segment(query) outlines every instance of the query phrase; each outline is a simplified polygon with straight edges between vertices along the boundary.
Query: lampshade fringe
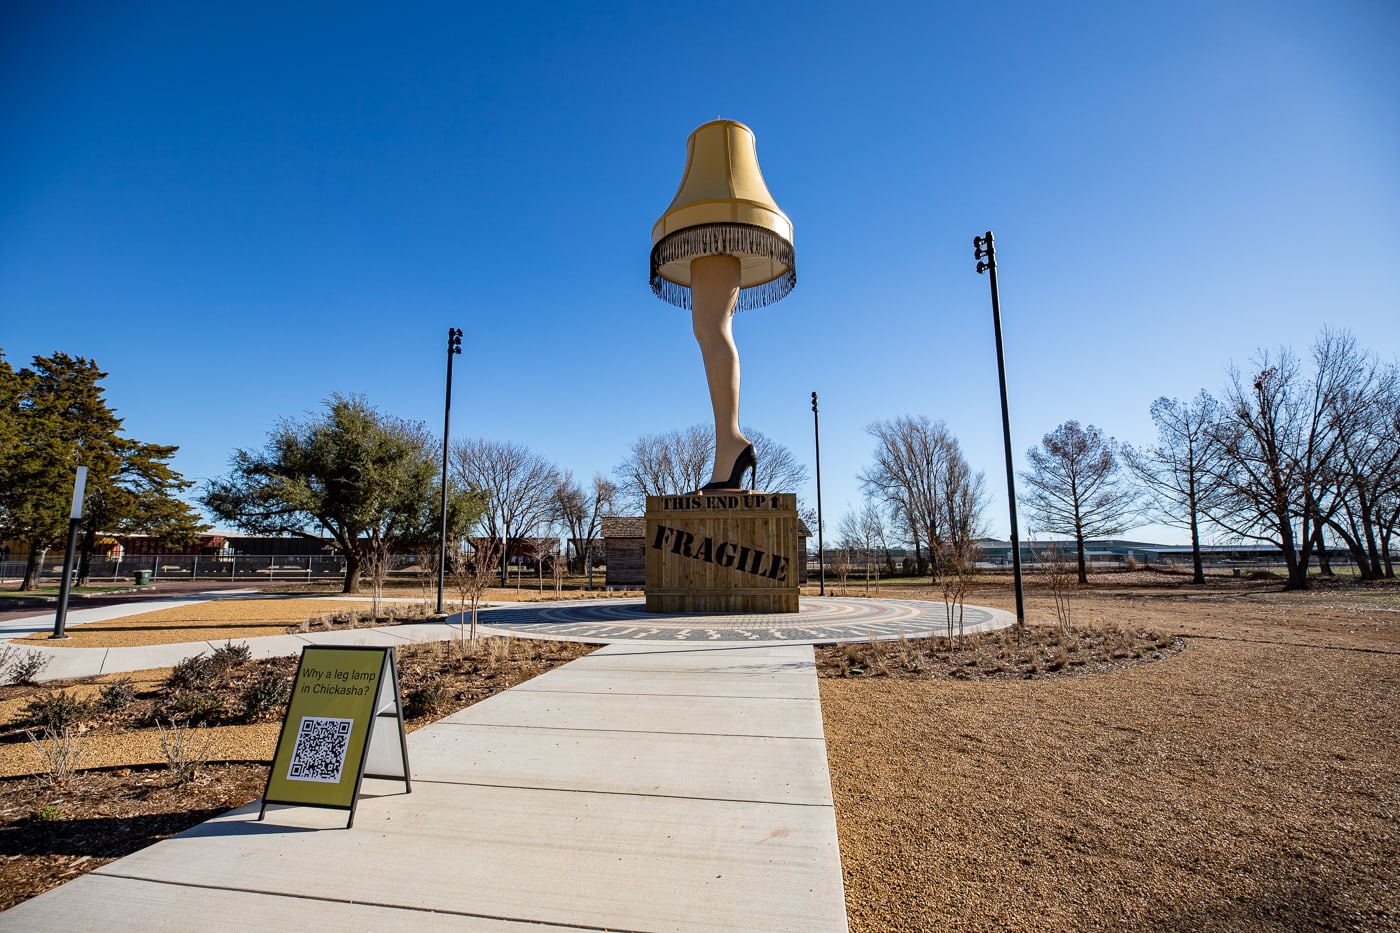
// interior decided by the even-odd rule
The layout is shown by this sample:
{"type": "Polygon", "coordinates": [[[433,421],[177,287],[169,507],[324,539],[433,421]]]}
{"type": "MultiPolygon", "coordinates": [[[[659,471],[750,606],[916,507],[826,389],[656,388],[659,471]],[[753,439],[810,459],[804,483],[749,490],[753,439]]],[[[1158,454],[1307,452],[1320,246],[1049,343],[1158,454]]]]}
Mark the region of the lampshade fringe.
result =
{"type": "Polygon", "coordinates": [[[721,255],[762,257],[785,267],[785,272],[769,282],[740,289],[735,310],[747,310],[761,307],[780,300],[793,290],[796,282],[794,246],[767,228],[749,224],[725,223],[703,225],[680,230],[665,237],[652,248],[650,283],[654,294],[662,300],[687,310],[691,309],[691,289],[687,286],[674,283],[662,277],[659,270],[668,263],[683,262],[706,256],[721,255]]]}

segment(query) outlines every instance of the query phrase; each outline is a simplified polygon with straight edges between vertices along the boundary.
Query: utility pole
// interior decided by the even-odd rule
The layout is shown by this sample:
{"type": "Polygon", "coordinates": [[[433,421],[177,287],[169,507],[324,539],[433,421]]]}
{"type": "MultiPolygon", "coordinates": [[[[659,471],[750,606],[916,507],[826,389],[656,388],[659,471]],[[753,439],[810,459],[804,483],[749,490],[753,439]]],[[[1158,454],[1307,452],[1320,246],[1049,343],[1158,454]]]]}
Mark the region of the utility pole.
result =
{"type": "Polygon", "coordinates": [[[1013,458],[1000,312],[994,237],[990,230],[982,237],[973,237],[977,272],[989,274],[1003,426],[1006,473],[1010,522],[1010,537],[1013,566],[1017,626],[1023,630],[1025,626],[1025,613],[1014,476],[1013,458]]]}
{"type": "Polygon", "coordinates": [[[814,390],[811,394],[811,404],[814,417],[814,432],[816,464],[817,503],[819,547],[818,551],[819,575],[819,595],[824,596],[824,552],[821,483],[818,395],[814,390]]]}
{"type": "Polygon", "coordinates": [[[441,498],[440,513],[440,531],[436,611],[440,614],[445,613],[444,596],[447,555],[446,539],[447,532],[448,468],[450,420],[450,412],[452,389],[453,357],[461,354],[461,343],[463,332],[460,328],[449,328],[444,415],[444,429],[442,443],[441,498]]]}

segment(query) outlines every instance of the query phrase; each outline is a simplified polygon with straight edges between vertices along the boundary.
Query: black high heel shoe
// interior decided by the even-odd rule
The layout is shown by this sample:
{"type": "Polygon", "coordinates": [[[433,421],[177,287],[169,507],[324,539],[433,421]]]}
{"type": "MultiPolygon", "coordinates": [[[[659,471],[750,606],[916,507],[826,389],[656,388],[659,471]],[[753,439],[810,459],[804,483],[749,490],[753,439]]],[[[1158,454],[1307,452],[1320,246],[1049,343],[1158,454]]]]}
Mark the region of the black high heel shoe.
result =
{"type": "Polygon", "coordinates": [[[713,481],[702,486],[698,492],[711,492],[737,490],[743,488],[741,482],[743,473],[747,470],[752,470],[751,484],[756,484],[756,472],[757,460],[754,446],[750,442],[737,457],[728,481],[713,481]]]}

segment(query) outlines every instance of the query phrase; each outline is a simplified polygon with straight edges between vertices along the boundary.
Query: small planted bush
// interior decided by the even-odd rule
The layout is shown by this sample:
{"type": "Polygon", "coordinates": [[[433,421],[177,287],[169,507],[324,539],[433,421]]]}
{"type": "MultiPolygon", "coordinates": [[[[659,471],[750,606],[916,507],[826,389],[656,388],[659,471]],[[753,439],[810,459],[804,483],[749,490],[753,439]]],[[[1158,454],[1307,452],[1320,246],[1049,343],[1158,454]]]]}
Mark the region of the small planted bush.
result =
{"type": "Polygon", "coordinates": [[[30,649],[19,655],[8,659],[8,664],[3,672],[4,678],[13,684],[25,686],[33,685],[42,671],[51,663],[52,658],[37,650],[30,649]]]}
{"type": "Polygon", "coordinates": [[[253,722],[272,712],[285,706],[290,692],[290,683],[284,675],[274,670],[263,670],[254,681],[245,688],[241,696],[243,718],[247,721],[253,722]]]}
{"type": "Polygon", "coordinates": [[[93,711],[89,702],[65,691],[50,691],[31,700],[23,709],[17,722],[23,726],[48,730],[58,734],[79,725],[91,717],[93,711]]]}
{"type": "Polygon", "coordinates": [[[122,677],[104,686],[101,690],[99,695],[98,704],[101,709],[111,712],[118,712],[129,706],[137,698],[133,680],[129,677],[122,677]]]}

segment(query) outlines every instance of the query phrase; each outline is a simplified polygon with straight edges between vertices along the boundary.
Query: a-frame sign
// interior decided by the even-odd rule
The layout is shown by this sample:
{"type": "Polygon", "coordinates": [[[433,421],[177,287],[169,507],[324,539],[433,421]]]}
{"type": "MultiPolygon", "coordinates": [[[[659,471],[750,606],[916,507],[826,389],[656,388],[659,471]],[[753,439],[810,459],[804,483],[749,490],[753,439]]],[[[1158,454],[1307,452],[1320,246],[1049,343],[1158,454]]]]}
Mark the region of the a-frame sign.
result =
{"type": "Polygon", "coordinates": [[[402,780],[411,793],[411,785],[402,706],[393,647],[359,647],[305,646],[303,650],[265,791],[258,820],[264,819],[268,804],[285,804],[349,810],[348,829],[352,825],[363,777],[402,780]]]}

